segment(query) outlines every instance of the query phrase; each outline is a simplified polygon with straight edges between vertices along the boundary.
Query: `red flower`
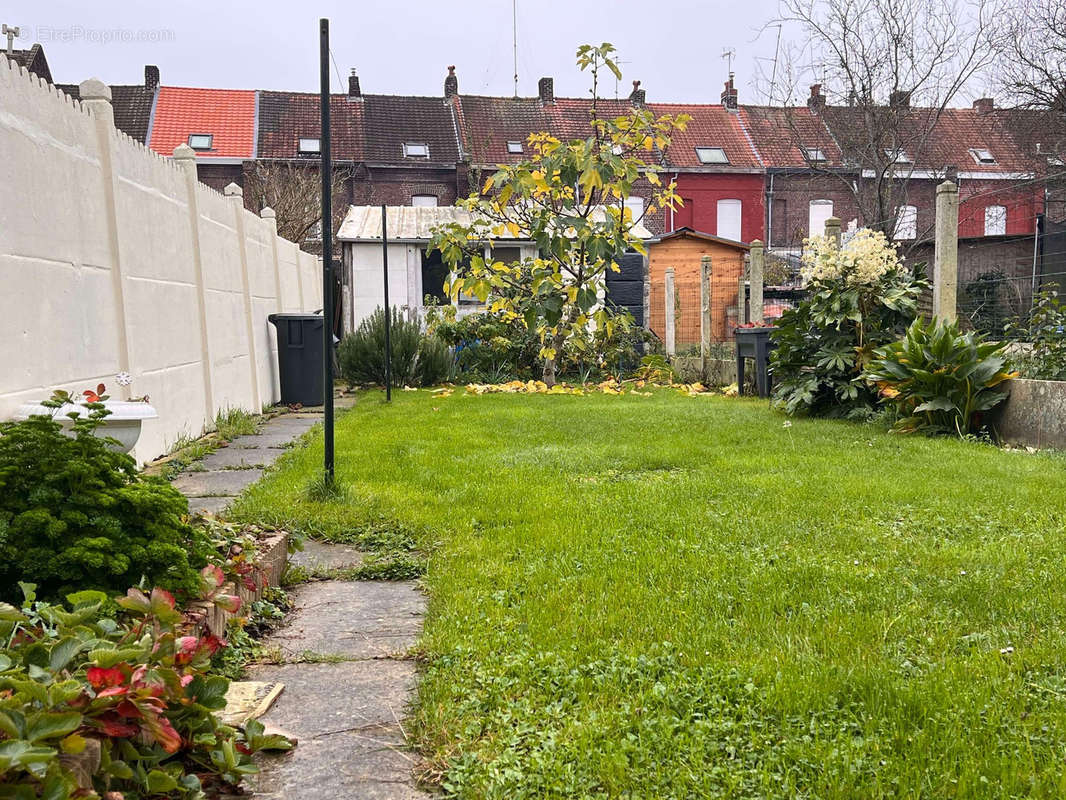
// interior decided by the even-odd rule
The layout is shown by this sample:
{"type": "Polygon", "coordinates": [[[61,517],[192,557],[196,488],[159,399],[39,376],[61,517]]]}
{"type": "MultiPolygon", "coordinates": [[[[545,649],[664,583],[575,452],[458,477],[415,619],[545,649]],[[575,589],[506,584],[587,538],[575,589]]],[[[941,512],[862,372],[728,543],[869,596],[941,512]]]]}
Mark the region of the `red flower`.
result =
{"type": "Polygon", "coordinates": [[[125,675],[119,668],[112,668],[90,667],[87,671],[87,679],[91,686],[97,690],[120,685],[125,682],[125,675]]]}

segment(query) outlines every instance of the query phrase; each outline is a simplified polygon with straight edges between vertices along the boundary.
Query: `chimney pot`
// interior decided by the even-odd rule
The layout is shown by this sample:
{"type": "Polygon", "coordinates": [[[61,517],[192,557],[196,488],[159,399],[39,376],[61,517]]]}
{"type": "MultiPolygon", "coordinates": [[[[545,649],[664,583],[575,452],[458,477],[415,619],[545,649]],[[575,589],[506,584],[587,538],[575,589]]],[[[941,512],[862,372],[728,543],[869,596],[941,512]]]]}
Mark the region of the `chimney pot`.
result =
{"type": "Polygon", "coordinates": [[[822,93],[822,83],[810,85],[810,95],[807,100],[807,104],[809,108],[816,111],[825,107],[826,103],[826,99],[822,93]]]}
{"type": "Polygon", "coordinates": [[[152,65],[146,65],[144,72],[144,86],[149,89],[154,89],[158,87],[160,82],[160,72],[158,66],[152,65]]]}
{"type": "Polygon", "coordinates": [[[549,77],[541,77],[538,83],[538,92],[539,98],[542,103],[554,103],[554,89],[553,78],[549,77]]]}
{"type": "Polygon", "coordinates": [[[639,88],[641,84],[641,80],[633,80],[633,89],[629,97],[632,104],[637,107],[642,107],[645,105],[646,95],[646,91],[639,88]]]}
{"type": "Polygon", "coordinates": [[[728,80],[724,83],[724,89],[721,95],[721,103],[727,110],[734,111],[738,110],[738,92],[734,85],[734,74],[730,72],[728,80]]]}
{"type": "Polygon", "coordinates": [[[352,68],[348,80],[348,96],[351,98],[362,98],[360,80],[354,68],[352,68]]]}
{"type": "Polygon", "coordinates": [[[989,97],[977,98],[973,103],[973,109],[977,114],[982,115],[991,113],[995,109],[994,99],[989,97]]]}
{"type": "Polygon", "coordinates": [[[444,87],[444,93],[446,98],[458,95],[458,80],[455,71],[455,66],[451,64],[448,68],[448,74],[445,80],[444,87]]]}

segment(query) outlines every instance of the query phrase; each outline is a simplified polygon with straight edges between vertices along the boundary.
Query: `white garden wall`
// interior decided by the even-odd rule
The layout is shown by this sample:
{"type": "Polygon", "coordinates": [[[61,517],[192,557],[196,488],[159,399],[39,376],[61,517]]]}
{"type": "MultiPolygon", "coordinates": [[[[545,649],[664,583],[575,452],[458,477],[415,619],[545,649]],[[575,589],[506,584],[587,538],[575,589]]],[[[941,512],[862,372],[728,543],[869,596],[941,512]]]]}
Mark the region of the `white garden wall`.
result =
{"type": "Polygon", "coordinates": [[[73,100],[6,59],[0,61],[0,418],[7,418],[23,402],[41,400],[58,387],[79,391],[105,382],[113,397],[148,394],[160,417],[146,422],[134,455],[143,462],[163,453],[183,434],[198,435],[212,425],[216,412],[233,406],[256,412],[278,398],[275,331],[266,318],[277,311],[315,311],[321,307],[320,259],[277,237],[272,211],[262,218],[245,210],[237,186],[227,197],[196,181],[193,151],[177,152],[173,160],[158,155],[113,128],[108,88],[95,80],[81,84],[82,103],[73,100]],[[120,370],[132,374],[133,385],[124,391],[113,380],[120,370]]]}

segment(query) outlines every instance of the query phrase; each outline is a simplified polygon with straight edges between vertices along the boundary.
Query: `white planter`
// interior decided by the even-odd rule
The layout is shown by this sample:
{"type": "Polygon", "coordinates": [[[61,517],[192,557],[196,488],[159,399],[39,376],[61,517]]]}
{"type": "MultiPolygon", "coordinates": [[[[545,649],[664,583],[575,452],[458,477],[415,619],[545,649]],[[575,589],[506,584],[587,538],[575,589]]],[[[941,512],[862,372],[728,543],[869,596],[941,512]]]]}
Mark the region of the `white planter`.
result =
{"type": "MultiPolygon", "coordinates": [[[[147,403],[115,400],[107,400],[102,403],[111,413],[104,417],[98,430],[101,436],[114,438],[121,444],[116,448],[122,452],[128,452],[133,449],[139,437],[143,420],[157,418],[158,414],[152,406],[147,403]]],[[[68,431],[72,428],[73,422],[69,417],[70,413],[79,416],[87,415],[88,409],[82,404],[65,404],[56,410],[36,403],[28,403],[19,407],[14,417],[21,420],[26,419],[32,415],[51,416],[68,431]]]]}

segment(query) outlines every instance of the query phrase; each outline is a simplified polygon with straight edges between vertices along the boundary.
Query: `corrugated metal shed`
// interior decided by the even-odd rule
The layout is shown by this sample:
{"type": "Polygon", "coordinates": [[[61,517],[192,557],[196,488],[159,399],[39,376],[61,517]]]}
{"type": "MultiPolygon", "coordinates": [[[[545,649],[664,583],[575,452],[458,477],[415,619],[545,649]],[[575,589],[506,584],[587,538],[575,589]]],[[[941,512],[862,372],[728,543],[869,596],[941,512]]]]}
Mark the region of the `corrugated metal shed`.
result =
{"type": "MultiPolygon", "coordinates": [[[[470,212],[454,206],[424,207],[401,206],[388,206],[386,210],[389,240],[399,242],[426,242],[430,240],[432,228],[438,225],[454,222],[466,225],[472,220],[470,212]]],[[[381,206],[350,206],[338,232],[338,240],[347,242],[381,241],[381,206]]],[[[648,239],[653,235],[639,223],[633,230],[634,235],[642,239],[648,239]]],[[[495,238],[516,241],[528,241],[528,237],[514,237],[506,233],[495,238]]]]}

